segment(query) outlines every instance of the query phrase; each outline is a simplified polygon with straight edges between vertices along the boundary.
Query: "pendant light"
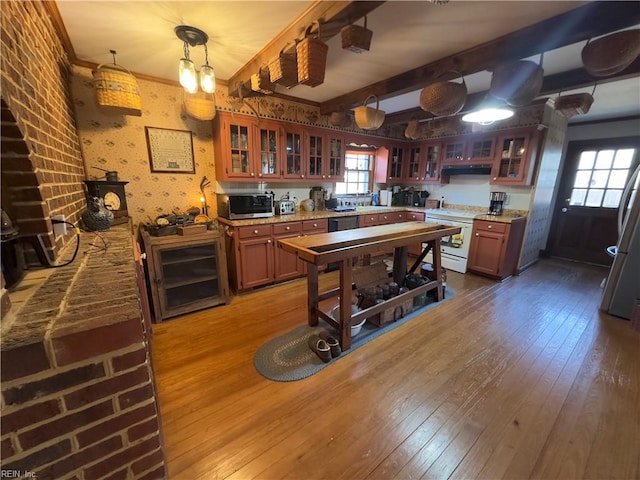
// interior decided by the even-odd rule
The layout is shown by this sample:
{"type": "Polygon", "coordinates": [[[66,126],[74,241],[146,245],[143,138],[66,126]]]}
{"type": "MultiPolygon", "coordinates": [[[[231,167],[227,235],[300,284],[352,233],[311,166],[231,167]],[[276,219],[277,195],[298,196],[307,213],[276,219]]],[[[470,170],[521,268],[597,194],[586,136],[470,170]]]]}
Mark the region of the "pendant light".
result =
{"type": "Polygon", "coordinates": [[[489,125],[497,121],[508,119],[514,115],[514,111],[506,106],[504,103],[488,95],[487,96],[476,109],[466,114],[462,117],[462,121],[473,123],[478,123],[482,125],[489,125]]]}
{"type": "Polygon", "coordinates": [[[185,25],[180,25],[175,28],[175,32],[179,39],[183,40],[184,56],[180,59],[179,66],[179,79],[180,83],[188,93],[193,94],[197,92],[199,83],[201,89],[207,93],[213,93],[215,90],[215,76],[213,68],[209,65],[207,44],[208,36],[205,32],[197,28],[185,25]],[[199,75],[196,70],[194,62],[189,58],[189,46],[193,47],[203,45],[205,50],[205,63],[201,68],[199,75]]]}

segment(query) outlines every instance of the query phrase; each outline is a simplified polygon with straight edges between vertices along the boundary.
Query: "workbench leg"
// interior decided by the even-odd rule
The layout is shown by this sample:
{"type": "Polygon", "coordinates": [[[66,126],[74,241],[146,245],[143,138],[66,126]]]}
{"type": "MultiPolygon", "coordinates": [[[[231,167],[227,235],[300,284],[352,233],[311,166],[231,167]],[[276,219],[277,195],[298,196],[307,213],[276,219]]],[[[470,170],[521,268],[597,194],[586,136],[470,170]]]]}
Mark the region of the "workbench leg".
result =
{"type": "Polygon", "coordinates": [[[307,263],[308,271],[307,277],[308,299],[308,324],[311,326],[317,326],[319,322],[318,317],[318,290],[319,286],[318,281],[318,266],[312,263],[307,263]]]}
{"type": "Polygon", "coordinates": [[[408,246],[402,246],[394,248],[393,265],[393,280],[399,285],[403,285],[407,269],[408,253],[408,246]]]}
{"type": "Polygon", "coordinates": [[[442,278],[441,255],[441,244],[440,237],[432,241],[433,259],[433,267],[435,271],[436,277],[438,284],[436,291],[436,301],[440,301],[443,300],[442,278]]]}
{"type": "Polygon", "coordinates": [[[340,325],[340,342],[342,350],[348,350],[351,346],[351,316],[352,294],[352,259],[348,258],[340,261],[340,317],[339,321],[340,325]]]}

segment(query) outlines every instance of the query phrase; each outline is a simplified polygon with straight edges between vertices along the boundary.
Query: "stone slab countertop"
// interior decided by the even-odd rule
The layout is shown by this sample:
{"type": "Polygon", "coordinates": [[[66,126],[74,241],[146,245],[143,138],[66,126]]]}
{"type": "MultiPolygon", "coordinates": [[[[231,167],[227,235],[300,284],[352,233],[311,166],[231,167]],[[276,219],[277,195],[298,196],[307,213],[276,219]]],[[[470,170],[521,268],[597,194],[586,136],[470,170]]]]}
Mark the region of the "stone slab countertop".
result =
{"type": "MultiPolygon", "coordinates": [[[[232,220],[221,217],[215,218],[218,222],[224,225],[235,227],[291,222],[350,216],[399,211],[404,211],[424,213],[431,209],[419,207],[403,206],[392,207],[376,206],[364,206],[348,212],[336,212],[329,210],[308,212],[297,210],[295,214],[285,215],[274,215],[273,217],[238,220],[232,220]]],[[[504,223],[510,223],[514,221],[518,221],[526,218],[527,211],[510,210],[506,210],[504,214],[499,216],[487,215],[485,208],[472,207],[456,205],[448,205],[447,209],[463,210],[468,211],[477,211],[478,216],[474,219],[494,221],[504,223]]]]}

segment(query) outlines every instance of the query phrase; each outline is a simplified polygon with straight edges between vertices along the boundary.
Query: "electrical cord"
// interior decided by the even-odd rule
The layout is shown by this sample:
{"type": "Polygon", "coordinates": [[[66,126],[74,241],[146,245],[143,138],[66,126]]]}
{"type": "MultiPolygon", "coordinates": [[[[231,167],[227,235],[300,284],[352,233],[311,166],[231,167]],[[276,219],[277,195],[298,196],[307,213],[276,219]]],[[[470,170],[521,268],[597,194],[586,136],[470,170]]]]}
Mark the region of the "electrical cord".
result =
{"type": "Polygon", "coordinates": [[[80,242],[80,229],[73,224],[69,222],[61,220],[56,219],[52,219],[52,224],[65,224],[71,227],[76,235],[76,244],[74,252],[72,258],[66,262],[62,264],[53,264],[49,256],[41,237],[42,234],[38,234],[37,237],[44,256],[48,265],[45,265],[50,268],[58,268],[66,266],[73,262],[75,259],[79,250],[80,242]]]}

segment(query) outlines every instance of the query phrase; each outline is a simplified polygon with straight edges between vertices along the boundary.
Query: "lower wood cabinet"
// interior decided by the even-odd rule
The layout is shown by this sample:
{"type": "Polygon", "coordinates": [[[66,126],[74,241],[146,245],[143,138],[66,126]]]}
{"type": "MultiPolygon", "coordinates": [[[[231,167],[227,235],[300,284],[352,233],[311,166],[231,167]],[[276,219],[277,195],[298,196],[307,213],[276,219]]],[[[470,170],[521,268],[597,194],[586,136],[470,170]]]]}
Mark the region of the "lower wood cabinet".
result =
{"type": "Polygon", "coordinates": [[[235,291],[240,292],[273,283],[294,279],[306,275],[306,266],[295,255],[285,251],[278,246],[278,240],[290,237],[328,232],[328,220],[324,219],[314,220],[297,221],[235,227],[229,227],[226,244],[229,260],[229,276],[232,287],[235,291]]]}
{"type": "Polygon", "coordinates": [[[472,272],[500,280],[517,273],[517,269],[526,223],[525,218],[520,218],[509,223],[481,220],[475,220],[473,230],[468,262],[468,270],[472,272]]]}
{"type": "Polygon", "coordinates": [[[161,237],[150,236],[146,231],[141,233],[145,252],[149,287],[152,300],[154,322],[160,322],[166,319],[197,310],[214,306],[228,302],[229,293],[226,256],[221,235],[214,231],[205,231],[205,233],[186,236],[172,235],[161,237]]]}

